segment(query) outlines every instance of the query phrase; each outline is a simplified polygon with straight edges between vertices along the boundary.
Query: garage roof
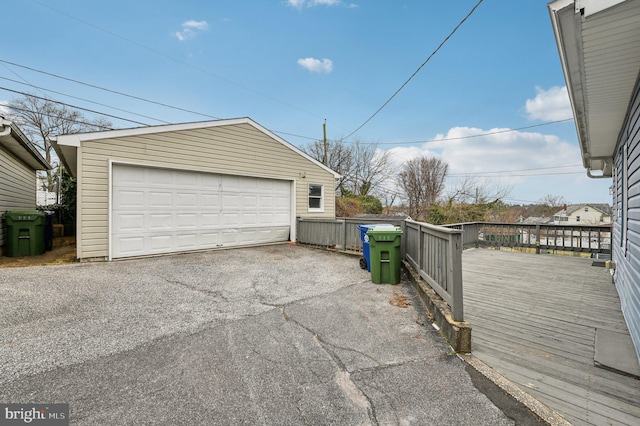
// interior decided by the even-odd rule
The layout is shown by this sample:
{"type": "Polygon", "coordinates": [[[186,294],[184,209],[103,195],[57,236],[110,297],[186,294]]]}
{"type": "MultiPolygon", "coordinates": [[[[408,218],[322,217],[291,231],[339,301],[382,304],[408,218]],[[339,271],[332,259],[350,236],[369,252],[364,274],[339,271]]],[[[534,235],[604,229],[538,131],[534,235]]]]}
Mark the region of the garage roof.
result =
{"type": "Polygon", "coordinates": [[[38,151],[33,144],[13,122],[0,117],[0,146],[2,146],[14,156],[26,164],[34,170],[52,170],[51,166],[38,151]]]}
{"type": "Polygon", "coordinates": [[[612,172],[612,159],[627,112],[640,67],[640,0],[555,0],[548,5],[574,115],[584,166],[591,177],[610,177],[612,172]],[[601,174],[592,174],[591,170],[601,170],[601,174]]]}
{"type": "Polygon", "coordinates": [[[316,164],[320,167],[333,174],[337,179],[340,175],[323,164],[314,159],[307,154],[249,118],[243,118],[208,121],[143,127],[75,134],[65,135],[61,135],[54,139],[53,146],[68,172],[73,176],[76,176],[77,168],[77,149],[83,141],[143,135],[208,128],[223,126],[242,124],[247,124],[266,134],[288,148],[316,164]]]}

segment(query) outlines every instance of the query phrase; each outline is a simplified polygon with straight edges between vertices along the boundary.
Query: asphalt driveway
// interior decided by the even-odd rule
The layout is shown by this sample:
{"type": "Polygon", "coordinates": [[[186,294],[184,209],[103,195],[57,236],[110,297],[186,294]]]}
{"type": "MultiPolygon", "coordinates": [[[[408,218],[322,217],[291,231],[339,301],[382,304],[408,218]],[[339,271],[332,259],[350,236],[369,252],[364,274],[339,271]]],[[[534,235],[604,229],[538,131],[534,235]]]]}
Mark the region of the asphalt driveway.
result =
{"type": "Polygon", "coordinates": [[[472,382],[463,362],[453,353],[429,322],[410,285],[372,285],[369,274],[358,267],[357,258],[299,246],[278,245],[105,263],[90,263],[42,267],[0,269],[0,403],[70,403],[71,424],[330,424],[353,425],[376,424],[514,424],[472,382]]]}

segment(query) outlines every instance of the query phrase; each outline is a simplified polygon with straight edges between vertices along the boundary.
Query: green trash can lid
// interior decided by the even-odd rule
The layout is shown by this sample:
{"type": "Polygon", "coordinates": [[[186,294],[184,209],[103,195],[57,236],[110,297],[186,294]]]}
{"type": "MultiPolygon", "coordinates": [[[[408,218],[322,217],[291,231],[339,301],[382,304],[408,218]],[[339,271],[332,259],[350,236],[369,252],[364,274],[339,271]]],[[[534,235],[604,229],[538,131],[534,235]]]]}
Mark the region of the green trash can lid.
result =
{"type": "Polygon", "coordinates": [[[7,211],[3,214],[6,218],[10,218],[14,220],[32,220],[36,217],[42,217],[46,214],[44,212],[36,210],[31,210],[29,211],[26,210],[22,211],[7,211]]]}
{"type": "Polygon", "coordinates": [[[402,235],[403,232],[400,227],[396,226],[391,227],[389,226],[378,226],[380,227],[376,227],[370,228],[367,232],[367,234],[387,234],[402,235]]]}

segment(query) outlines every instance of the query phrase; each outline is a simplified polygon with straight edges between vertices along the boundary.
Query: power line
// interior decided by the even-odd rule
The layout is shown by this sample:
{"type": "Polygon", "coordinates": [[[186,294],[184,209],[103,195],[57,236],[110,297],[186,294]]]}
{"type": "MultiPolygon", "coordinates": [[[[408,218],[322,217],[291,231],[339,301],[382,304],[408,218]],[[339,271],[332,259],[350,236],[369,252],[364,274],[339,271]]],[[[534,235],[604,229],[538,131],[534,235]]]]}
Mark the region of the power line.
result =
{"type": "MultiPolygon", "coordinates": [[[[94,123],[87,122],[85,121],[75,120],[68,118],[63,118],[64,121],[76,124],[80,124],[84,125],[97,127],[106,130],[114,130],[113,128],[106,126],[94,123]]],[[[33,112],[32,110],[21,108],[11,105],[7,105],[6,108],[17,111],[20,111],[29,113],[33,112]]],[[[39,115],[45,116],[51,118],[60,118],[58,115],[50,114],[42,112],[38,112],[39,115]]]]}
{"type": "MultiPolygon", "coordinates": [[[[507,133],[554,124],[573,120],[573,118],[568,118],[566,119],[558,120],[526,126],[508,129],[499,130],[464,136],[419,141],[397,142],[388,142],[366,143],[363,144],[393,145],[405,145],[423,143],[421,144],[435,143],[443,141],[459,140],[468,139],[498,134],[507,133]]],[[[350,143],[350,142],[344,141],[350,143]]]]}
{"type": "Polygon", "coordinates": [[[418,73],[445,44],[474,12],[484,0],[479,0],[478,2],[450,33],[429,56],[418,68],[400,87],[396,92],[363,123],[343,139],[347,139],[358,131],[374,118],[382,109],[386,107],[397,94],[414,78],[418,73]]]}
{"type": "Polygon", "coordinates": [[[306,114],[320,118],[320,116],[288,103],[253,89],[204,69],[174,57],[166,54],[123,36],[76,17],[70,14],[42,3],[36,0],[31,0],[33,3],[57,13],[114,37],[118,38],[126,42],[165,58],[198,71],[221,80],[225,82],[273,101],[297,110],[306,114]]]}
{"type": "MultiPolygon", "coordinates": [[[[493,174],[489,174],[483,175],[479,174],[473,176],[476,177],[492,178],[509,177],[545,177],[555,175],[582,175],[584,172],[559,172],[555,173],[533,174],[507,174],[503,175],[493,174]]],[[[464,175],[449,175],[449,177],[464,177],[464,175]]]]}
{"type": "Polygon", "coordinates": [[[94,101],[88,99],[75,96],[60,92],[54,90],[41,87],[28,83],[23,83],[19,81],[4,77],[0,77],[0,79],[6,80],[12,82],[25,85],[39,90],[57,94],[74,99],[83,101],[91,103],[97,105],[102,106],[130,114],[160,122],[166,124],[170,124],[169,122],[149,116],[115,107],[94,101]]]}
{"type": "Polygon", "coordinates": [[[0,63],[8,64],[17,67],[38,73],[56,78],[96,89],[110,93],[153,104],[172,109],[214,119],[219,119],[221,118],[210,115],[187,109],[148,99],[114,90],[89,83],[84,82],[59,75],[12,62],[0,59],[0,63]]]}
{"type": "Polygon", "coordinates": [[[474,172],[463,174],[451,174],[447,176],[451,177],[462,177],[471,175],[482,174],[510,173],[513,172],[536,171],[544,170],[557,169],[577,167],[582,167],[581,163],[574,165],[557,166],[549,167],[534,168],[522,169],[508,170],[496,171],[492,171],[474,172]]]}
{"type": "Polygon", "coordinates": [[[19,91],[14,90],[4,87],[0,86],[0,90],[2,90],[42,100],[58,104],[72,108],[96,114],[123,121],[125,121],[137,124],[144,126],[149,126],[149,124],[140,122],[133,120],[104,113],[86,108],[81,107],[50,99],[19,91]]]}

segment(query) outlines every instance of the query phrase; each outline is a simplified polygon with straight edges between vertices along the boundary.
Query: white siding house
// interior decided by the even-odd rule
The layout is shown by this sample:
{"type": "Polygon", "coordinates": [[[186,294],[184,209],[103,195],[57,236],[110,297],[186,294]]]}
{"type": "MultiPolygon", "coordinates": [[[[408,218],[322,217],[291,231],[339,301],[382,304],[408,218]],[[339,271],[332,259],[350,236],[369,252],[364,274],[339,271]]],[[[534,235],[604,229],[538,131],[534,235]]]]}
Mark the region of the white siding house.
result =
{"type": "Polygon", "coordinates": [[[555,0],[548,5],[576,125],[584,166],[591,177],[613,179],[613,241],[612,245],[613,277],[620,299],[623,313],[640,361],[640,97],[639,93],[640,51],[640,0],[555,0]]]}
{"type": "Polygon", "coordinates": [[[236,119],[178,124],[58,136],[54,145],[63,163],[70,173],[77,178],[77,255],[79,259],[98,258],[109,259],[296,240],[296,217],[335,218],[335,180],[339,175],[249,118],[236,119]]]}
{"type": "Polygon", "coordinates": [[[598,225],[611,224],[612,220],[611,213],[611,209],[608,205],[596,204],[581,204],[568,206],[567,206],[553,215],[553,223],[561,225],[598,225]]]}
{"type": "MultiPolygon", "coordinates": [[[[29,140],[13,122],[0,117],[0,218],[4,212],[14,210],[34,210],[36,206],[36,170],[50,170],[50,166],[29,140]]],[[[4,220],[0,219],[0,252],[6,243],[5,238],[4,220]]]]}

